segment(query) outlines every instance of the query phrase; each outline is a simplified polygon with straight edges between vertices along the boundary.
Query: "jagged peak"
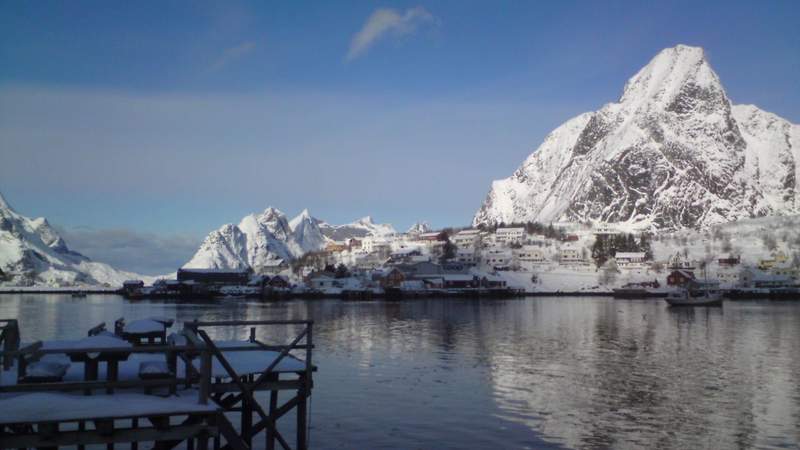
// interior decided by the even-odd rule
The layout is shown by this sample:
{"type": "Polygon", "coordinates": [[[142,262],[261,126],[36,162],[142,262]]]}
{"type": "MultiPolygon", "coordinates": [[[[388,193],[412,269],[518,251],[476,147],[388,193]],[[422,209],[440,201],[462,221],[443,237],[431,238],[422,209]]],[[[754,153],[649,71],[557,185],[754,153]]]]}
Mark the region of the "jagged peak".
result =
{"type": "Polygon", "coordinates": [[[13,210],[13,209],[10,205],[6,200],[2,194],[2,192],[0,192],[0,209],[5,209],[14,211],[13,210]]]}
{"type": "Polygon", "coordinates": [[[645,66],[636,73],[625,85],[619,103],[625,103],[645,101],[654,101],[667,104],[676,96],[686,84],[691,83],[701,87],[712,87],[723,91],[719,78],[711,67],[702,48],[680,44],[676,46],[662,50],[645,66]]]}
{"type": "Polygon", "coordinates": [[[369,215],[367,215],[357,220],[357,223],[366,224],[374,224],[373,218],[369,215]]]}
{"type": "Polygon", "coordinates": [[[316,226],[317,221],[310,213],[308,209],[306,208],[299,214],[293,218],[288,222],[290,229],[294,232],[302,224],[307,222],[314,223],[316,226]]]}

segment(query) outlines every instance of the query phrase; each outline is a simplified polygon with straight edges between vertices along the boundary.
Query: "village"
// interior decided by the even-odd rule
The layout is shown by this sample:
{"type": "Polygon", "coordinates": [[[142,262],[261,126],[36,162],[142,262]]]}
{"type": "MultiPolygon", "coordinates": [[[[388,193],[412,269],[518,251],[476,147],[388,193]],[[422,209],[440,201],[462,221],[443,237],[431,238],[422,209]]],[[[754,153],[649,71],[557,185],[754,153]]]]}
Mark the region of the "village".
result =
{"type": "Polygon", "coordinates": [[[717,232],[700,237],[660,237],[645,233],[626,232],[611,226],[567,223],[545,225],[530,223],[521,225],[428,231],[411,229],[407,232],[330,241],[323,251],[308,253],[295,261],[273,260],[263,266],[231,269],[181,268],[174,279],[159,279],[151,287],[138,280],[126,281],[122,291],[129,298],[209,297],[256,297],[277,299],[295,297],[338,297],[351,299],[400,298],[427,296],[475,296],[568,295],[663,296],[666,291],[700,279],[717,283],[732,298],[777,298],[797,292],[800,278],[797,257],[777,244],[753,251],[753,244],[744,242],[749,257],[743,257],[730,242],[731,238],[717,232]],[[687,240],[697,242],[689,247],[687,240]]]}

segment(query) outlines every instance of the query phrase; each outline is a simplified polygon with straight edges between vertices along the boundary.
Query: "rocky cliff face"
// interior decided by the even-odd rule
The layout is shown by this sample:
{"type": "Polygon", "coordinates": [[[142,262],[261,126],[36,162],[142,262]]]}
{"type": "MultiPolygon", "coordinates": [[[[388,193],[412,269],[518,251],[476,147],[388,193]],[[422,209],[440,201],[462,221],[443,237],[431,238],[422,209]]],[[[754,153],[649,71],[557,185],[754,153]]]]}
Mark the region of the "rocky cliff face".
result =
{"type": "Polygon", "coordinates": [[[597,112],[581,114],[555,129],[511,177],[494,182],[486,199],[474,217],[473,224],[532,221],[582,221],[623,222],[640,228],[661,229],[696,228],[743,218],[779,214],[795,214],[800,211],[797,180],[800,151],[800,127],[755,107],[732,105],[702,49],[680,45],[664,50],[627,82],[620,101],[606,105],[597,112]]]}

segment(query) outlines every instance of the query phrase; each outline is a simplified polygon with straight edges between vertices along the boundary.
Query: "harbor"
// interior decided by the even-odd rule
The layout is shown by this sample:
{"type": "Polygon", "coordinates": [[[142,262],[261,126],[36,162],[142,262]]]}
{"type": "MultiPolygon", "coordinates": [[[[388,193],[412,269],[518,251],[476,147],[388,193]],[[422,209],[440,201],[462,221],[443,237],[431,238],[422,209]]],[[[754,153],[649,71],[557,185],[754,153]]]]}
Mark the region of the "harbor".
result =
{"type": "MultiPolygon", "coordinates": [[[[726,301],[723,308],[670,308],[662,299],[614,299],[610,297],[545,297],[502,299],[432,298],[392,301],[293,300],[274,302],[245,299],[206,301],[129,300],[111,295],[74,299],[67,295],[3,295],[0,316],[18,318],[25,342],[81,339],[103,320],[111,332],[117,319],[124,316],[127,324],[152,318],[175,320],[167,336],[194,322],[313,320],[313,389],[308,402],[309,448],[328,449],[363,447],[378,449],[411,448],[421,439],[440,442],[442,448],[582,448],[592,442],[610,446],[685,448],[697,443],[694,436],[703,436],[702,443],[719,447],[790,448],[800,435],[796,419],[800,411],[800,392],[793,381],[800,368],[793,357],[800,334],[800,303],[759,300],[726,301]],[[682,432],[664,436],[663,422],[682,432]],[[765,370],[741,370],[743,364],[765,370]],[[673,415],[674,408],[683,408],[680,416],[673,415]]],[[[249,341],[249,326],[204,328],[214,342],[249,341]]],[[[304,325],[263,327],[264,342],[290,343],[304,325]]],[[[280,419],[281,434],[294,446],[296,435],[296,416],[293,412],[280,419]]],[[[242,428],[237,412],[226,412],[229,421],[236,429],[242,428]]],[[[255,397],[266,410],[270,395],[262,390],[255,397]]],[[[253,441],[253,448],[266,448],[264,432],[253,441]]],[[[281,405],[297,391],[280,391],[281,405]]],[[[165,395],[169,386],[154,390],[155,395],[165,395]]],[[[98,379],[105,381],[102,362],[98,379]]],[[[82,389],[71,394],[83,397],[82,389]]],[[[189,400],[196,402],[195,390],[189,400]]]]}

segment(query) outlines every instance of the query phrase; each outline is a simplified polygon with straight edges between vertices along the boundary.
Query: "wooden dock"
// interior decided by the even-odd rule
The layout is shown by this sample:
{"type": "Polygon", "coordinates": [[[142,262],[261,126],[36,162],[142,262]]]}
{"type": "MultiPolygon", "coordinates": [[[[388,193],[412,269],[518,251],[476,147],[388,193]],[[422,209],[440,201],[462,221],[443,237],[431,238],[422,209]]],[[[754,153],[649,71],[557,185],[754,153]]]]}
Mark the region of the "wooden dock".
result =
{"type": "Polygon", "coordinates": [[[93,327],[88,338],[76,341],[39,342],[20,348],[18,323],[13,320],[0,321],[3,370],[0,399],[0,448],[55,448],[68,445],[83,449],[85,445],[104,444],[110,449],[116,444],[127,444],[134,450],[142,443],[151,441],[156,449],[171,449],[183,443],[188,450],[223,449],[246,450],[256,445],[270,449],[308,449],[308,400],[313,389],[312,338],[313,321],[260,321],[188,322],[179,333],[172,333],[166,343],[140,338],[130,332],[120,335],[104,331],[104,326],[93,327]],[[300,330],[288,345],[271,345],[258,338],[258,332],[268,327],[289,327],[300,330]],[[249,327],[249,337],[243,341],[214,341],[208,331],[219,327],[249,327]],[[294,412],[296,424],[293,448],[281,430],[281,425],[294,412]],[[59,372],[42,374],[43,369],[51,369],[67,359],[79,364],[59,372]],[[263,406],[255,394],[269,392],[263,406]],[[238,413],[238,423],[232,424],[229,413],[238,413]]]}

